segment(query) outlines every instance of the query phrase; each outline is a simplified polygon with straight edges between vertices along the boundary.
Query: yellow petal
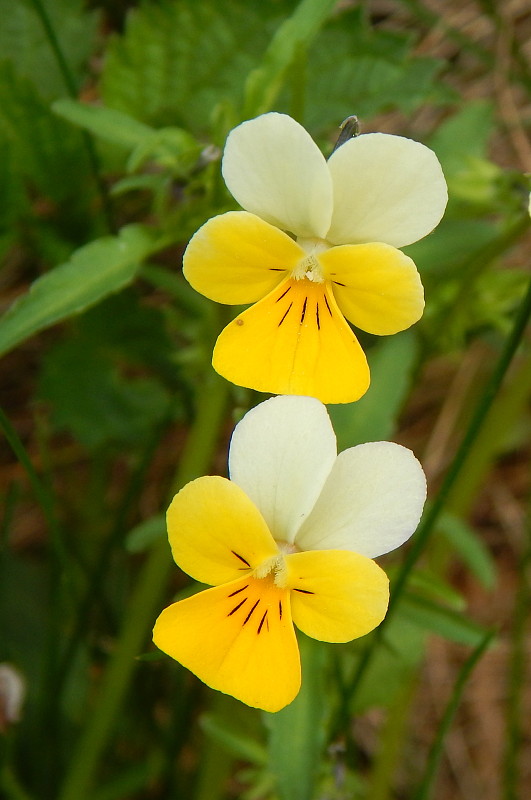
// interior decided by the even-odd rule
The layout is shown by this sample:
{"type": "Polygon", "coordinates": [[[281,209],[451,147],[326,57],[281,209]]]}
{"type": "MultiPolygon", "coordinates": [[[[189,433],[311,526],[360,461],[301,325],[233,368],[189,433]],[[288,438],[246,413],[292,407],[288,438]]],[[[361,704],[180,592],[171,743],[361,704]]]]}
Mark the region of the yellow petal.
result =
{"type": "Polygon", "coordinates": [[[272,712],[279,710],[292,701],[299,691],[301,678],[298,647],[290,613],[289,592],[274,585],[271,576],[263,579],[246,578],[207,590],[172,605],[163,611],[155,624],[153,640],[159,648],[188,668],[210,687],[235,697],[248,705],[272,712]]]}
{"type": "Polygon", "coordinates": [[[260,512],[239,486],[224,478],[216,476],[205,476],[188,483],[174,498],[167,512],[168,535],[174,559],[181,568],[198,581],[212,585],[224,583],[240,577],[270,558],[278,555],[278,548],[260,512]]]}
{"type": "Polygon", "coordinates": [[[260,302],[241,314],[223,330],[218,339],[213,353],[213,366],[224,377],[236,384],[267,393],[315,396],[324,403],[346,403],[359,399],[368,389],[370,378],[366,358],[355,336],[338,309],[332,293],[326,284],[288,278],[260,302]]]}
{"type": "Polygon", "coordinates": [[[228,304],[245,304],[254,302],[268,294],[304,256],[302,249],[287,234],[251,213],[243,212],[229,212],[211,219],[200,228],[192,238],[183,256],[183,271],[186,278],[197,291],[215,301],[228,304]]]}
{"type": "Polygon", "coordinates": [[[389,596],[388,581],[386,574],[374,561],[353,552],[334,550],[295,553],[285,557],[288,570],[287,584],[291,589],[292,616],[297,627],[310,637],[323,641],[344,642],[363,636],[380,624],[386,614],[389,596]]]}
{"type": "Polygon", "coordinates": [[[424,297],[422,284],[414,262],[400,251],[390,245],[379,243],[336,246],[320,254],[319,260],[327,278],[332,282],[333,290],[339,307],[347,319],[361,329],[373,334],[382,335],[394,334],[407,328],[420,319],[424,308],[424,297]]]}

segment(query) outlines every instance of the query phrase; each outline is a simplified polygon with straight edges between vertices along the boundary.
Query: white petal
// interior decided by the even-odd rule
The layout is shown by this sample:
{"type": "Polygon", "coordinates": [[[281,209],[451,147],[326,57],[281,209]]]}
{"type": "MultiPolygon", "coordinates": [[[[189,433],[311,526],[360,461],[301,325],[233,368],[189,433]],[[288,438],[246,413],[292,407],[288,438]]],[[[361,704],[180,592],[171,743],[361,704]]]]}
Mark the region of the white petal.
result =
{"type": "Polygon", "coordinates": [[[336,458],[336,438],[325,407],[316,398],[297,396],[279,396],[263,402],[246,414],[233,433],[229,453],[230,478],[242,488],[260,510],[276,540],[292,542],[304,518],[309,514],[324,485],[336,458]]]}
{"type": "Polygon", "coordinates": [[[273,225],[302,237],[323,237],[329,227],[332,213],[332,183],[325,159],[305,129],[289,116],[277,113],[268,113],[239,125],[228,135],[222,162],[223,177],[229,190],[241,206],[273,225]]]}
{"type": "Polygon", "coordinates": [[[360,445],[343,452],[338,456],[321,494],[311,514],[307,517],[296,538],[296,545],[304,550],[323,549],[338,549],[349,550],[373,558],[390,551],[404,543],[413,533],[418,525],[426,495],[426,481],[421,465],[410,450],[397,444],[386,442],[374,442],[360,445]]]}
{"type": "Polygon", "coordinates": [[[434,229],[442,217],[447,203],[447,188],[441,166],[434,152],[421,143],[402,137],[380,133],[362,135],[350,140],[335,151],[328,161],[334,187],[334,209],[331,226],[326,238],[335,244],[381,242],[401,247],[421,239],[434,229]]]}

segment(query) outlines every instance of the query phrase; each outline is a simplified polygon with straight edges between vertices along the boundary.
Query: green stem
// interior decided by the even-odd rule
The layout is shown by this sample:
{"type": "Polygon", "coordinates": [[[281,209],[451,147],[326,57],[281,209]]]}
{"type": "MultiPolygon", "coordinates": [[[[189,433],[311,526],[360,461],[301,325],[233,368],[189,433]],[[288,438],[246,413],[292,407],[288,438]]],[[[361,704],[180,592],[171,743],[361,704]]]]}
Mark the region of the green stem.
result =
{"type": "MultiPolygon", "coordinates": [[[[60,44],[47,12],[41,0],[31,0],[36,13],[40,20],[62,76],[69,95],[73,98],[77,98],[78,94],[77,87],[73,75],[65,58],[60,44]]],[[[91,135],[82,130],[81,135],[95,182],[101,201],[103,210],[109,231],[114,234],[117,230],[113,220],[112,208],[108,192],[101,175],[99,159],[91,135]]]]}
{"type": "Polygon", "coordinates": [[[365,800],[388,800],[392,795],[392,783],[394,774],[403,754],[412,712],[415,690],[418,679],[418,673],[417,669],[411,669],[410,674],[405,677],[403,683],[393,704],[389,709],[380,737],[379,749],[374,758],[365,800]]]}
{"type": "Polygon", "coordinates": [[[413,796],[412,800],[428,800],[432,790],[434,779],[443,750],[444,742],[460,703],[465,686],[474,668],[493,639],[494,633],[489,631],[472,653],[461,670],[439,727],[427,760],[425,772],[418,789],[413,796]]]}
{"type": "Polygon", "coordinates": [[[531,598],[531,582],[529,572],[531,565],[531,537],[528,532],[528,536],[524,551],[519,560],[518,574],[519,582],[515,603],[511,636],[511,654],[509,666],[506,719],[506,731],[503,764],[503,787],[502,792],[503,800],[519,800],[519,786],[520,760],[523,755],[523,745],[525,738],[523,727],[523,717],[525,705],[523,695],[526,685],[526,635],[529,617],[529,610],[531,598]]]}
{"type": "Polygon", "coordinates": [[[65,568],[67,561],[66,552],[55,516],[53,499],[44,484],[39,477],[26,450],[15,429],[0,407],[0,427],[3,431],[7,441],[16,457],[26,472],[36,498],[40,506],[51,536],[53,547],[61,562],[61,566],[65,568]]]}
{"type": "MultiPolygon", "coordinates": [[[[405,589],[407,580],[412,570],[422,554],[434,529],[434,525],[444,507],[451,490],[459,477],[474,442],[491,407],[522,338],[531,314],[531,281],[516,316],[512,330],[507,340],[494,370],[475,409],[472,418],[450,467],[446,474],[437,496],[424,517],[393,586],[388,613],[374,635],[369,646],[365,648],[349,687],[348,693],[351,698],[360,684],[388,625],[390,620],[405,589]]],[[[348,713],[348,709],[341,709],[341,722],[345,721],[344,716],[348,713]]],[[[337,725],[333,730],[337,734],[337,725]]]]}
{"type": "MultiPolygon", "coordinates": [[[[135,657],[139,653],[156,616],[156,610],[161,604],[171,566],[167,541],[161,541],[154,546],[143,567],[127,608],[123,628],[115,650],[102,682],[99,695],[73,755],[70,768],[58,800],[86,800],[89,796],[100,758],[106,749],[136,665],[135,657]]],[[[197,415],[189,434],[175,480],[176,489],[202,473],[207,469],[216,446],[218,435],[224,416],[229,386],[214,374],[202,389],[197,415]]]]}
{"type": "Polygon", "coordinates": [[[59,645],[61,634],[61,595],[63,588],[70,578],[70,569],[67,551],[55,513],[54,502],[50,492],[37,473],[27,452],[16,431],[0,407],[0,426],[16,457],[27,473],[30,484],[41,508],[49,534],[50,565],[49,586],[49,600],[50,614],[47,628],[46,651],[44,660],[43,685],[41,691],[42,705],[40,709],[42,730],[47,732],[47,736],[43,739],[41,750],[46,754],[43,760],[46,765],[47,781],[51,786],[58,767],[59,758],[58,745],[59,738],[58,729],[60,718],[57,708],[59,699],[55,691],[59,645]]]}
{"type": "Polygon", "coordinates": [[[141,487],[141,482],[150,463],[162,432],[157,429],[156,434],[148,444],[146,448],[138,468],[133,475],[121,505],[117,511],[114,525],[110,533],[106,538],[94,563],[90,570],[84,595],[79,603],[75,626],[71,635],[65,646],[58,669],[56,691],[60,692],[88,625],[91,613],[105,580],[107,572],[112,562],[112,553],[123,537],[126,526],[126,519],[133,500],[137,497],[141,487]]]}
{"type": "Polygon", "coordinates": [[[437,318],[432,336],[435,340],[443,338],[448,326],[448,318],[450,314],[454,320],[468,313],[471,293],[475,284],[493,263],[519,241],[524,233],[529,229],[529,217],[522,216],[513,221],[493,239],[484,244],[469,256],[461,261],[456,262],[447,277],[457,279],[457,284],[455,289],[437,311],[437,318]]]}

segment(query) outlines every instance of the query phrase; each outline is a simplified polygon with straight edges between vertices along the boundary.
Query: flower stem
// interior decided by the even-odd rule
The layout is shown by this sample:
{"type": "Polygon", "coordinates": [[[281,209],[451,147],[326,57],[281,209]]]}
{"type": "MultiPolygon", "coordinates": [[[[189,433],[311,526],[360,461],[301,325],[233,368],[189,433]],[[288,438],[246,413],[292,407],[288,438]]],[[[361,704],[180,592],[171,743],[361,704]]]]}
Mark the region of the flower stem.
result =
{"type": "Polygon", "coordinates": [[[466,661],[460,672],[438,729],[427,760],[424,775],[418,788],[413,796],[413,800],[427,800],[431,795],[438,766],[442,755],[445,738],[449,731],[456,712],[459,706],[463,692],[472,672],[492,641],[494,635],[493,631],[488,631],[466,661]]]}
{"type": "MultiPolygon", "coordinates": [[[[77,98],[78,92],[74,78],[65,57],[51,21],[42,1],[43,0],[31,0],[32,4],[44,30],[50,46],[56,60],[68,93],[72,98],[77,98]]],[[[91,135],[82,130],[81,135],[95,183],[99,194],[105,219],[110,232],[116,232],[111,204],[108,192],[100,172],[99,159],[91,135]]]]}
{"type": "MultiPolygon", "coordinates": [[[[147,634],[153,623],[164,592],[171,565],[168,544],[164,540],[154,546],[143,567],[125,613],[125,622],[101,685],[100,691],[85,728],[78,742],[58,800],[85,800],[90,794],[93,781],[101,755],[105,751],[121,706],[123,702],[136,665],[135,658],[144,644],[147,634]]],[[[188,437],[174,483],[176,490],[207,469],[215,449],[227,402],[228,385],[213,373],[202,390],[197,415],[188,437]]]]}
{"type": "MultiPolygon", "coordinates": [[[[386,616],[361,656],[347,691],[348,697],[352,698],[361,682],[383,637],[384,632],[395,611],[406,586],[407,579],[423,552],[434,529],[435,524],[465,464],[472,446],[492,405],[523,336],[531,314],[531,280],[516,316],[513,327],[491,376],[476,407],[468,427],[435,499],[423,519],[413,540],[412,546],[408,552],[392,589],[390,605],[386,616]]],[[[333,727],[334,736],[340,731],[349,709],[344,703],[340,713],[341,722],[333,727]]]]}

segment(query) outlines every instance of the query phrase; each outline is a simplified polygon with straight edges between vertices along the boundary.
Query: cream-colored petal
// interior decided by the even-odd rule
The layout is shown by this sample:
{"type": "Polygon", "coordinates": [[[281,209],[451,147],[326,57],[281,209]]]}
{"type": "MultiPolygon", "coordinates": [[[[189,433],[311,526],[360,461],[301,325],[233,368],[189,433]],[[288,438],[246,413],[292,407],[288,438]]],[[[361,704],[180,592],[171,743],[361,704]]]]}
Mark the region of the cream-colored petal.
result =
{"type": "Polygon", "coordinates": [[[240,205],[273,225],[302,237],[323,237],[329,227],[332,213],[332,183],[324,157],[305,129],[289,116],[272,112],[243,123],[230,132],[226,143],[222,163],[223,176],[229,190],[240,205]]]}
{"type": "Polygon", "coordinates": [[[254,302],[269,293],[304,256],[302,248],[287,234],[256,216],[247,212],[229,212],[211,219],[200,228],[192,238],[183,256],[183,273],[195,290],[217,302],[231,304],[245,304],[254,302]]]}
{"type": "Polygon", "coordinates": [[[347,245],[333,247],[322,253],[319,260],[327,278],[331,283],[338,306],[347,319],[359,328],[372,334],[383,335],[393,334],[406,329],[419,320],[424,310],[424,294],[420,277],[413,261],[396,248],[382,243],[347,245]]]}
{"type": "Polygon", "coordinates": [[[256,568],[264,561],[278,554],[278,549],[260,512],[239,486],[224,478],[217,476],[205,476],[188,483],[174,498],[167,512],[168,534],[174,560],[185,572],[200,582],[215,585],[236,579],[256,568]]]}
{"type": "Polygon", "coordinates": [[[153,633],[153,640],[158,647],[193,672],[210,687],[233,696],[251,706],[275,713],[292,701],[299,691],[301,678],[298,647],[291,619],[289,590],[275,588],[271,579],[243,579],[198,593],[165,609],[158,618],[153,633]]]}
{"type": "Polygon", "coordinates": [[[426,495],[426,481],[421,465],[410,450],[397,444],[386,442],[373,442],[356,446],[339,454],[322,491],[311,513],[305,520],[296,537],[296,545],[303,550],[320,550],[327,549],[348,550],[373,558],[395,549],[406,541],[414,532],[420,519],[426,495]]]}
{"type": "Polygon", "coordinates": [[[383,242],[397,247],[401,247],[423,238],[438,224],[443,215],[447,201],[447,188],[441,166],[434,152],[420,143],[407,138],[380,133],[360,135],[350,140],[334,152],[328,162],[334,189],[334,209],[331,225],[326,237],[332,244],[383,242]]]}
{"type": "Polygon", "coordinates": [[[287,584],[291,591],[291,604],[293,620],[299,629],[309,636],[322,641],[345,642],[364,635],[373,630],[383,619],[387,610],[389,595],[389,582],[385,573],[375,562],[357,553],[334,550],[294,553],[285,557],[289,575],[287,584]]]}
{"type": "Polygon", "coordinates": [[[239,485],[260,511],[275,539],[292,542],[298,529],[317,499],[335,460],[337,452],[335,435],[325,407],[315,398],[296,396],[281,396],[267,400],[248,412],[235,429],[231,440],[229,454],[229,468],[231,479],[239,485]]]}
{"type": "Polygon", "coordinates": [[[330,289],[326,284],[288,278],[263,299],[242,313],[223,330],[216,343],[213,355],[213,366],[222,376],[236,384],[269,393],[313,396],[325,403],[344,403],[356,401],[366,392],[370,381],[369,370],[365,356],[354,334],[342,315],[330,289]]]}

